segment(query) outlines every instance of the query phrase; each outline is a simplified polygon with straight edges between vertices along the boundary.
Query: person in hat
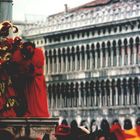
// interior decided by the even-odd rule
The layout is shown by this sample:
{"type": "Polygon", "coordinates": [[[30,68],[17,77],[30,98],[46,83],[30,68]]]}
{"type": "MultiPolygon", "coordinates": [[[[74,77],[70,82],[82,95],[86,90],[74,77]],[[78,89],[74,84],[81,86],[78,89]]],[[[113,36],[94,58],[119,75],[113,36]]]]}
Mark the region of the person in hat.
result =
{"type": "Polygon", "coordinates": [[[125,139],[129,139],[127,140],[132,139],[136,138],[136,133],[135,128],[133,128],[131,119],[130,118],[126,118],[124,121],[124,133],[125,139]]]}
{"type": "Polygon", "coordinates": [[[78,126],[77,122],[78,121],[74,120],[70,123],[71,129],[71,140],[82,140],[87,139],[85,140],[89,139],[89,132],[90,134],[89,130],[82,126],[78,126]]]}
{"type": "Polygon", "coordinates": [[[124,128],[125,130],[129,130],[132,129],[132,123],[130,119],[126,118],[124,121],[124,128]]]}
{"type": "Polygon", "coordinates": [[[71,139],[70,136],[71,132],[71,128],[67,125],[62,124],[60,125],[59,125],[56,127],[54,136],[55,136],[57,140],[70,140],[71,139]]]}
{"type": "Polygon", "coordinates": [[[110,140],[117,140],[117,138],[115,134],[113,133],[115,132],[111,132],[110,126],[108,121],[105,119],[104,118],[101,122],[100,126],[101,130],[105,137],[105,139],[110,140]]]}

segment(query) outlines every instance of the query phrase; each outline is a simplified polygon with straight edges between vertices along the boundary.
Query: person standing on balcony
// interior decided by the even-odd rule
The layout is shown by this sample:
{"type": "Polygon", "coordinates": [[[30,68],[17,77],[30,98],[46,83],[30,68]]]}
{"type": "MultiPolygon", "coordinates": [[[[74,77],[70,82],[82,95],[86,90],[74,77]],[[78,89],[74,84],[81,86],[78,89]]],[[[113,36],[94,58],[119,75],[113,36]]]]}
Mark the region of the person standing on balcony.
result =
{"type": "Polygon", "coordinates": [[[19,71],[20,75],[24,76],[25,82],[23,85],[24,87],[24,92],[26,100],[27,106],[27,110],[25,114],[23,115],[26,117],[49,117],[48,105],[47,96],[47,91],[46,87],[45,78],[43,70],[44,64],[44,56],[43,52],[40,48],[36,48],[34,43],[30,42],[24,42],[21,47],[20,52],[19,49],[17,54],[16,51],[14,55],[12,61],[13,61],[19,64],[19,71]],[[20,59],[16,59],[16,55],[18,55],[18,58],[20,58],[20,59]]]}

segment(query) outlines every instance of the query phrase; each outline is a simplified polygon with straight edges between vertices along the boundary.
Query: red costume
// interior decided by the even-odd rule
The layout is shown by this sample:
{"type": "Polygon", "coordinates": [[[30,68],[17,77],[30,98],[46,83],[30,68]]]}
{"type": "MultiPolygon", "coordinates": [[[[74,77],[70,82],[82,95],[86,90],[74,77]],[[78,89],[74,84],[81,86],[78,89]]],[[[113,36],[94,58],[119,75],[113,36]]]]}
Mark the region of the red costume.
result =
{"type": "Polygon", "coordinates": [[[29,77],[27,82],[26,85],[25,91],[27,103],[27,114],[26,112],[25,116],[34,117],[49,117],[48,107],[47,98],[46,86],[45,79],[43,72],[44,60],[44,56],[42,50],[38,48],[35,48],[34,54],[31,60],[26,60],[28,61],[34,66],[34,70],[30,77],[29,77]]]}
{"type": "MultiPolygon", "coordinates": [[[[1,82],[2,80],[5,84],[5,86],[3,88],[5,88],[5,92],[3,94],[1,91],[0,100],[0,117],[16,117],[16,113],[15,113],[14,109],[6,105],[8,98],[15,96],[15,92],[12,86],[12,84],[10,80],[8,75],[3,71],[1,75],[0,76],[1,82]]],[[[2,88],[2,86],[0,87],[2,88]]]]}
{"type": "Polygon", "coordinates": [[[18,62],[20,65],[20,73],[24,74],[26,76],[26,80],[24,90],[25,88],[25,94],[27,105],[27,112],[25,113],[25,117],[49,117],[48,107],[47,96],[46,85],[45,81],[45,77],[43,73],[44,59],[43,51],[41,49],[37,48],[35,48],[33,57],[32,58],[27,60],[23,58],[22,54],[21,54],[20,50],[17,50],[13,55],[13,61],[18,62]],[[31,72],[29,72],[29,67],[31,64],[34,70],[31,72]]]}

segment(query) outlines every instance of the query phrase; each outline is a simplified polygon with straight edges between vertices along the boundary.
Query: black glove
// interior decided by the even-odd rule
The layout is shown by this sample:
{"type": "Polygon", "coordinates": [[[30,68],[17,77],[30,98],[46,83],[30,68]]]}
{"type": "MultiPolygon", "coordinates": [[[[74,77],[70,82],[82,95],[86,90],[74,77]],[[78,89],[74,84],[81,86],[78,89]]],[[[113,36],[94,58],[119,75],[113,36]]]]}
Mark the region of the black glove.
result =
{"type": "Polygon", "coordinates": [[[29,67],[29,73],[33,73],[35,69],[33,64],[30,64],[29,67]]]}

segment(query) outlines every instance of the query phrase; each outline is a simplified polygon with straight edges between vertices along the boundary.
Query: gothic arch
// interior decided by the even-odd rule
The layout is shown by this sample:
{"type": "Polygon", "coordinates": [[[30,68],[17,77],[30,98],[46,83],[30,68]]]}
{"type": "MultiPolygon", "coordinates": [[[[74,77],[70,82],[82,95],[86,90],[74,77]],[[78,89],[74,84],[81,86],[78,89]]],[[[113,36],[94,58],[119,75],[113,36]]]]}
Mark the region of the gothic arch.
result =
{"type": "Polygon", "coordinates": [[[114,41],[113,39],[112,46],[116,47],[116,43],[117,44],[115,39],[114,41]]]}
{"type": "Polygon", "coordinates": [[[59,47],[58,51],[58,55],[61,55],[61,49],[59,47]]]}
{"type": "Polygon", "coordinates": [[[76,51],[78,54],[80,50],[79,46],[76,46],[76,51]]]}
{"type": "Polygon", "coordinates": [[[112,79],[111,86],[114,87],[116,86],[116,82],[115,79],[112,79]]]}
{"type": "Polygon", "coordinates": [[[103,97],[105,94],[105,87],[104,89],[105,85],[105,81],[103,79],[101,82],[101,90],[103,97]]]}
{"type": "Polygon", "coordinates": [[[105,42],[102,42],[102,46],[103,56],[104,58],[106,54],[105,49],[105,42]]]}
{"type": "Polygon", "coordinates": [[[101,43],[97,42],[96,47],[98,49],[100,49],[100,44],[101,43]]]}
{"type": "Polygon", "coordinates": [[[86,50],[90,50],[90,45],[88,43],[86,46],[86,50]]]}
{"type": "Polygon", "coordinates": [[[81,48],[81,52],[84,52],[85,50],[84,45],[82,45],[81,48]]]}
{"type": "Polygon", "coordinates": [[[117,82],[117,86],[120,87],[121,87],[121,83],[122,83],[120,79],[118,79],[117,82]]]}
{"type": "Polygon", "coordinates": [[[88,90],[89,88],[89,83],[90,82],[86,81],[85,86],[85,90],[88,90]]]}
{"type": "Polygon", "coordinates": [[[122,40],[120,38],[118,41],[118,46],[122,46],[122,40]]]}
{"type": "Polygon", "coordinates": [[[62,54],[64,55],[66,52],[65,48],[62,49],[62,54]]]}
{"type": "Polygon", "coordinates": [[[50,83],[48,86],[48,93],[50,94],[52,90],[52,85],[50,83]]]}
{"type": "Polygon", "coordinates": [[[128,42],[128,41],[125,37],[123,44],[124,42],[124,46],[127,46],[128,42]]]}
{"type": "MultiPolygon", "coordinates": [[[[97,80],[95,84],[95,88],[97,92],[99,91],[100,86],[100,82],[97,80]]],[[[98,93],[97,93],[97,94],[98,94],[98,93]]]]}
{"type": "Polygon", "coordinates": [[[131,37],[129,40],[129,44],[132,45],[133,45],[134,41],[135,40],[131,37]]]}
{"type": "Polygon", "coordinates": [[[111,42],[109,41],[107,41],[107,47],[111,47],[111,42]]]}
{"type": "Polygon", "coordinates": [[[49,50],[49,56],[52,56],[52,50],[49,50]]]}
{"type": "Polygon", "coordinates": [[[67,52],[68,56],[70,53],[70,49],[71,48],[67,47],[67,52]]]}
{"type": "Polygon", "coordinates": [[[91,45],[91,49],[94,50],[95,48],[95,46],[93,42],[91,45]]]}
{"type": "Polygon", "coordinates": [[[128,84],[131,86],[133,81],[134,80],[130,77],[128,80],[128,84]]]}
{"type": "Polygon", "coordinates": [[[72,55],[73,54],[75,53],[75,49],[74,46],[72,46],[71,51],[72,55]]]}
{"type": "Polygon", "coordinates": [[[94,86],[94,81],[91,81],[90,84],[90,90],[93,90],[94,86]]]}
{"type": "Polygon", "coordinates": [[[105,48],[105,42],[102,42],[102,46],[101,44],[102,48],[105,48]]]}
{"type": "Polygon", "coordinates": [[[79,83],[77,82],[76,81],[75,86],[76,91],[80,90],[79,89],[79,83]]]}
{"type": "Polygon", "coordinates": [[[80,89],[83,90],[84,88],[84,83],[82,81],[80,84],[80,89]]]}
{"type": "Polygon", "coordinates": [[[56,49],[54,49],[53,52],[53,56],[56,56],[56,49]]]}

